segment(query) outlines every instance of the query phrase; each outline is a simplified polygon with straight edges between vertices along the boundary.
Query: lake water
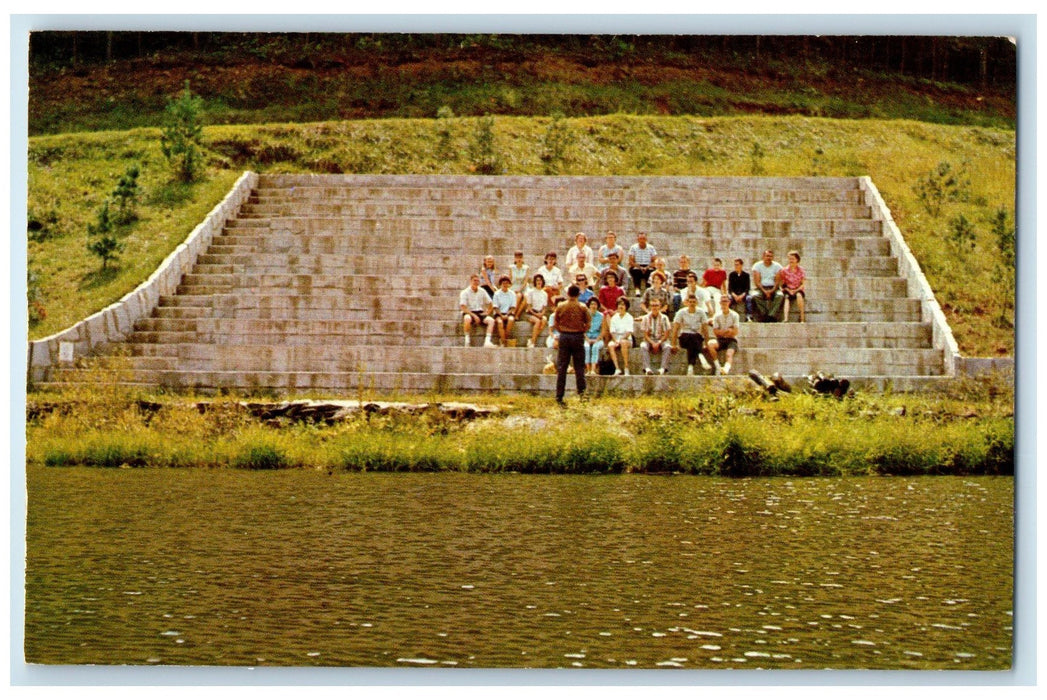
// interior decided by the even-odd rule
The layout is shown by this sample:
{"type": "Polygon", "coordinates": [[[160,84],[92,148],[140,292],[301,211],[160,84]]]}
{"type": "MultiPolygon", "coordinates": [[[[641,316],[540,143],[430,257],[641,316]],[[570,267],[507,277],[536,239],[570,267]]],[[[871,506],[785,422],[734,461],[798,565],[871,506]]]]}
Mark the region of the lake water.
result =
{"type": "Polygon", "coordinates": [[[1012,664],[1013,479],[952,477],[729,480],[705,477],[472,475],[468,474],[333,474],[311,471],[258,472],[205,470],[47,468],[28,466],[26,658],[29,663],[433,667],[1006,669],[1012,664]]]}

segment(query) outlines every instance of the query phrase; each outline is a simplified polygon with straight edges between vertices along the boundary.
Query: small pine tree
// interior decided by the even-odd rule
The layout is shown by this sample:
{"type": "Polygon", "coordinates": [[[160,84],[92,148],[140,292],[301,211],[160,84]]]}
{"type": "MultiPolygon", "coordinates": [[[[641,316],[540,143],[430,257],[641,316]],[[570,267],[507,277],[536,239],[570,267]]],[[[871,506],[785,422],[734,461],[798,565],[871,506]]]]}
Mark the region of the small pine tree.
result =
{"type": "Polygon", "coordinates": [[[36,325],[46,318],[47,313],[42,301],[43,296],[42,285],[39,274],[31,268],[27,268],[27,299],[28,321],[31,327],[36,325]]]}
{"type": "Polygon", "coordinates": [[[1010,222],[1008,212],[1005,208],[999,208],[991,220],[991,226],[1000,256],[995,265],[995,277],[998,290],[997,298],[1001,300],[998,313],[994,322],[997,327],[1006,328],[1014,328],[1014,303],[1016,272],[1016,235],[1015,228],[1010,222]]]}
{"type": "Polygon", "coordinates": [[[1013,272],[1016,261],[1016,244],[1015,227],[1010,225],[1008,213],[1005,208],[999,208],[995,213],[991,225],[1001,256],[1002,265],[1013,272]]]}
{"type": "Polygon", "coordinates": [[[113,219],[120,224],[126,224],[135,220],[137,216],[134,208],[140,193],[140,188],[137,181],[140,171],[138,165],[131,165],[120,178],[115,188],[111,194],[117,205],[117,211],[113,219]]]}
{"type": "Polygon", "coordinates": [[[87,233],[88,237],[87,248],[92,254],[96,255],[102,259],[102,269],[105,270],[111,260],[115,261],[124,248],[124,244],[117,239],[114,231],[115,225],[109,209],[108,199],[98,211],[96,223],[88,225],[87,233]]]}
{"type": "Polygon", "coordinates": [[[951,164],[946,161],[941,161],[936,168],[930,172],[913,187],[914,191],[929,213],[935,216],[940,215],[943,205],[947,202],[966,201],[969,197],[970,180],[964,167],[954,170],[951,164]]]}
{"type": "Polygon", "coordinates": [[[452,109],[448,106],[444,105],[439,108],[437,112],[437,139],[436,152],[439,159],[444,162],[448,161],[455,157],[452,137],[448,120],[453,119],[455,115],[452,109]]]}
{"type": "Polygon", "coordinates": [[[478,121],[470,151],[472,161],[475,172],[487,175],[496,175],[502,172],[501,160],[496,150],[493,130],[494,119],[491,115],[486,115],[478,121]]]}
{"type": "Polygon", "coordinates": [[[544,164],[544,174],[549,175],[554,175],[559,173],[566,159],[566,153],[572,141],[572,136],[567,126],[564,122],[564,115],[559,112],[555,112],[544,136],[542,153],[540,157],[544,164]]]}
{"type": "Polygon", "coordinates": [[[753,147],[750,154],[751,164],[750,170],[752,176],[758,176],[762,175],[766,172],[763,163],[763,159],[766,154],[764,149],[759,142],[753,142],[753,147]]]}
{"type": "Polygon", "coordinates": [[[201,121],[202,99],[192,94],[187,79],[184,90],[179,98],[169,101],[166,108],[163,128],[161,136],[161,148],[164,155],[175,169],[176,177],[184,182],[191,182],[197,178],[202,164],[202,125],[201,121]]]}
{"type": "Polygon", "coordinates": [[[974,249],[976,244],[976,233],[973,224],[961,213],[950,220],[950,228],[948,236],[949,241],[958,249],[962,251],[974,249]]]}

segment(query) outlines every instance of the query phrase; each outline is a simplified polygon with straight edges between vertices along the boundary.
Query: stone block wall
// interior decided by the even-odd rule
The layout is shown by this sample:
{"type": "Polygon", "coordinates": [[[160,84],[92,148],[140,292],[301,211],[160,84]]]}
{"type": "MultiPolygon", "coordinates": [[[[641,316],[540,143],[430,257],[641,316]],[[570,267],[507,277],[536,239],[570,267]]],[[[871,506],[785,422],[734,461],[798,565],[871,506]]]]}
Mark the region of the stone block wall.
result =
{"type": "Polygon", "coordinates": [[[159,266],[147,280],[116,302],[67,329],[42,339],[28,342],[28,383],[42,380],[49,368],[68,364],[77,357],[85,356],[104,344],[122,341],[131,332],[136,321],[149,317],[162,296],[174,294],[183,276],[193,268],[199,255],[207,250],[214,236],[220,234],[227,220],[235,217],[240,208],[257,184],[259,175],[246,171],[237,181],[230,192],[159,266]]]}

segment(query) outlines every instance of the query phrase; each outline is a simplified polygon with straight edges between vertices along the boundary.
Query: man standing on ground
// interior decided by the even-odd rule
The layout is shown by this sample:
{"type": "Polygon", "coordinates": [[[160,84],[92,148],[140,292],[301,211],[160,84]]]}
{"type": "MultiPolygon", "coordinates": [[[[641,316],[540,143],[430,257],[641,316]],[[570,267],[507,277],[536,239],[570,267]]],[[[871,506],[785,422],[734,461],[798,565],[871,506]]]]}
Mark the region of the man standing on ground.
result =
{"type": "Polygon", "coordinates": [[[553,315],[553,328],[559,333],[558,350],[556,361],[557,378],[556,387],[556,400],[559,405],[564,405],[564,398],[568,363],[574,366],[578,396],[583,396],[586,387],[585,372],[585,334],[591,324],[591,316],[589,310],[578,301],[580,290],[577,285],[572,285],[567,289],[568,299],[558,305],[553,315]]]}
{"type": "Polygon", "coordinates": [[[782,282],[781,276],[782,266],[773,259],[774,255],[772,250],[765,250],[762,259],[752,267],[752,279],[755,289],[753,296],[753,310],[757,321],[764,322],[779,322],[784,296],[780,290],[782,282]]]}

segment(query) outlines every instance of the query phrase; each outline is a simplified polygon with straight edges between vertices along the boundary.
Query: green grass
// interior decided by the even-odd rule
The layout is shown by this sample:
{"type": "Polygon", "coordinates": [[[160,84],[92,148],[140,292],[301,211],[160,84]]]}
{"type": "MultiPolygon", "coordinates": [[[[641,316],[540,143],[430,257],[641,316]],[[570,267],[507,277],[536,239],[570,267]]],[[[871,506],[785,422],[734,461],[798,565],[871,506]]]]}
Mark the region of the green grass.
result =
{"type": "MultiPolygon", "coordinates": [[[[566,134],[561,158],[551,164],[540,159],[550,117],[495,117],[495,149],[505,174],[667,175],[872,176],[943,305],[964,355],[1012,355],[1014,346],[1013,289],[999,283],[994,272],[1000,255],[989,222],[999,208],[1005,208],[1013,225],[1015,193],[1015,132],[975,126],[947,126],[910,121],[867,119],[859,121],[808,117],[669,117],[616,115],[563,119],[566,134]],[[917,197],[916,185],[944,161],[970,178],[962,200],[947,202],[932,215],[917,197]],[[975,247],[970,251],[948,243],[949,221],[961,213],[974,225],[975,247]]],[[[476,173],[469,153],[478,120],[469,118],[393,119],[205,128],[207,179],[194,187],[171,184],[169,168],[159,151],[159,129],[32,137],[29,146],[29,216],[38,223],[29,240],[29,266],[40,276],[41,300],[48,316],[30,329],[31,338],[40,338],[65,328],[114,301],[140,283],[226,193],[242,171],[352,173],[476,173]],[[128,164],[142,165],[143,202],[138,207],[140,220],[121,234],[127,247],[115,269],[101,274],[99,262],[85,248],[87,224],[128,164]]]]}
{"type": "Polygon", "coordinates": [[[30,395],[26,458],[31,462],[53,466],[238,468],[243,469],[307,468],[334,471],[450,471],[544,473],[676,473],[733,477],[970,474],[1013,474],[1013,393],[997,384],[965,380],[943,395],[860,395],[842,400],[804,394],[785,395],[779,402],[768,402],[756,391],[732,394],[708,392],[682,397],[603,398],[572,404],[567,412],[551,408],[551,400],[525,396],[476,398],[474,402],[500,409],[490,417],[460,422],[436,412],[414,415],[362,415],[332,425],[264,422],[254,418],[232,398],[210,400],[204,413],[188,397],[144,397],[112,388],[98,392],[74,388],[67,392],[30,395]]]}

